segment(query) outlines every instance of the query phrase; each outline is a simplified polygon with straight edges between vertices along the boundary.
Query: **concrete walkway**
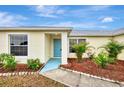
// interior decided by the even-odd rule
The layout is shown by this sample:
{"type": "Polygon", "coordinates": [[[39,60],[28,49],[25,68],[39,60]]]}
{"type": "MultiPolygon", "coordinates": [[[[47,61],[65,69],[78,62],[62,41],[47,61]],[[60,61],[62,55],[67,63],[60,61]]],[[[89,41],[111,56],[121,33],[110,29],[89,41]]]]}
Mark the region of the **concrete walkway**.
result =
{"type": "Polygon", "coordinates": [[[98,79],[97,79],[83,75],[78,74],[73,72],[67,71],[61,69],[58,69],[54,70],[43,73],[43,75],[47,77],[57,81],[65,84],[69,86],[76,87],[74,86],[83,87],[119,87],[119,85],[115,83],[110,82],[98,79]]]}
{"type": "Polygon", "coordinates": [[[41,68],[40,74],[44,73],[45,72],[50,71],[56,69],[58,69],[61,63],[61,59],[59,58],[52,58],[48,60],[48,61],[43,68],[42,70],[41,68]]]}

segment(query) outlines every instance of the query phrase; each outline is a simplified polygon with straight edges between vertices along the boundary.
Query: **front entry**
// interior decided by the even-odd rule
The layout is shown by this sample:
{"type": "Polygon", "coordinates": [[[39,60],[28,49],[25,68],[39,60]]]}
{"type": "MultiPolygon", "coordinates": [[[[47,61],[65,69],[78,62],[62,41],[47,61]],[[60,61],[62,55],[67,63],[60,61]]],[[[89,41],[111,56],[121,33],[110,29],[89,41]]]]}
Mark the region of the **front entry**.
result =
{"type": "Polygon", "coordinates": [[[61,40],[59,39],[54,39],[54,57],[61,57],[61,40]]]}

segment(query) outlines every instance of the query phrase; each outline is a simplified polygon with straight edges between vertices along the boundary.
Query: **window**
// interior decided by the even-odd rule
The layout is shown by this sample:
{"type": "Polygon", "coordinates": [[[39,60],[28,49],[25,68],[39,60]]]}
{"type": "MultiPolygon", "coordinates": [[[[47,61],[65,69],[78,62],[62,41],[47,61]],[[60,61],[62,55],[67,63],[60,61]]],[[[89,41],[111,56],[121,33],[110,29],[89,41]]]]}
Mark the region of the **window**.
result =
{"type": "Polygon", "coordinates": [[[75,44],[78,44],[84,42],[86,42],[86,39],[69,39],[69,51],[70,53],[74,53],[75,52],[73,48],[71,47],[75,44]]]}
{"type": "Polygon", "coordinates": [[[81,43],[85,42],[87,40],[85,39],[78,39],[78,44],[81,43]]]}
{"type": "Polygon", "coordinates": [[[69,42],[69,52],[73,53],[74,52],[75,52],[72,47],[74,44],[77,44],[77,40],[75,39],[70,39],[69,42]]]}
{"type": "Polygon", "coordinates": [[[10,35],[10,53],[15,56],[27,56],[28,52],[28,40],[27,35],[10,35]]]}

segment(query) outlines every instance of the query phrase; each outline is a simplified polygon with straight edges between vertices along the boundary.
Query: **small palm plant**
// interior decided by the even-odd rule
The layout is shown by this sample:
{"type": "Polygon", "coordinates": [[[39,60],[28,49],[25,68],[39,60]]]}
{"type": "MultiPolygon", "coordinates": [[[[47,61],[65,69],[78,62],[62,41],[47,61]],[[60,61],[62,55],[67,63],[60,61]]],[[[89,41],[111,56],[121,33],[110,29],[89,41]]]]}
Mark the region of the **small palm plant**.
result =
{"type": "Polygon", "coordinates": [[[109,43],[104,46],[104,47],[109,54],[109,58],[114,59],[116,61],[118,54],[120,54],[124,48],[124,44],[118,42],[113,40],[112,39],[109,43]]]}
{"type": "Polygon", "coordinates": [[[73,50],[75,51],[79,64],[82,60],[82,56],[84,52],[85,53],[88,48],[88,43],[84,42],[82,43],[76,44],[73,46],[73,50]]]}

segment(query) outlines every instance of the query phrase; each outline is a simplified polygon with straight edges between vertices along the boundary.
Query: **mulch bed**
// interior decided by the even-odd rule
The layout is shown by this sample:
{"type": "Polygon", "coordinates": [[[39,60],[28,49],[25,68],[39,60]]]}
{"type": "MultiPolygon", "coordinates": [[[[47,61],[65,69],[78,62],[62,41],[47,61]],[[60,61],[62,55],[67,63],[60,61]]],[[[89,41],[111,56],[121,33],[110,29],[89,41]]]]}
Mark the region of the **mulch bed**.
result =
{"type": "Polygon", "coordinates": [[[77,62],[77,59],[74,59],[70,58],[72,59],[68,59],[68,64],[66,65],[62,65],[60,66],[68,69],[75,70],[81,72],[87,73],[89,74],[98,76],[111,79],[114,80],[116,80],[124,82],[124,61],[117,60],[119,61],[114,64],[110,64],[104,69],[100,68],[99,66],[89,59],[85,59],[80,63],[77,62]]]}
{"type": "Polygon", "coordinates": [[[0,87],[68,87],[66,86],[65,85],[50,79],[45,77],[41,75],[28,75],[20,76],[16,75],[16,76],[0,77],[0,87]]]}
{"type": "Polygon", "coordinates": [[[0,63],[0,73],[15,72],[26,72],[24,71],[29,72],[34,72],[38,71],[42,66],[42,63],[39,68],[39,69],[35,70],[29,69],[27,65],[28,64],[17,64],[16,69],[12,71],[4,69],[0,63]]]}

